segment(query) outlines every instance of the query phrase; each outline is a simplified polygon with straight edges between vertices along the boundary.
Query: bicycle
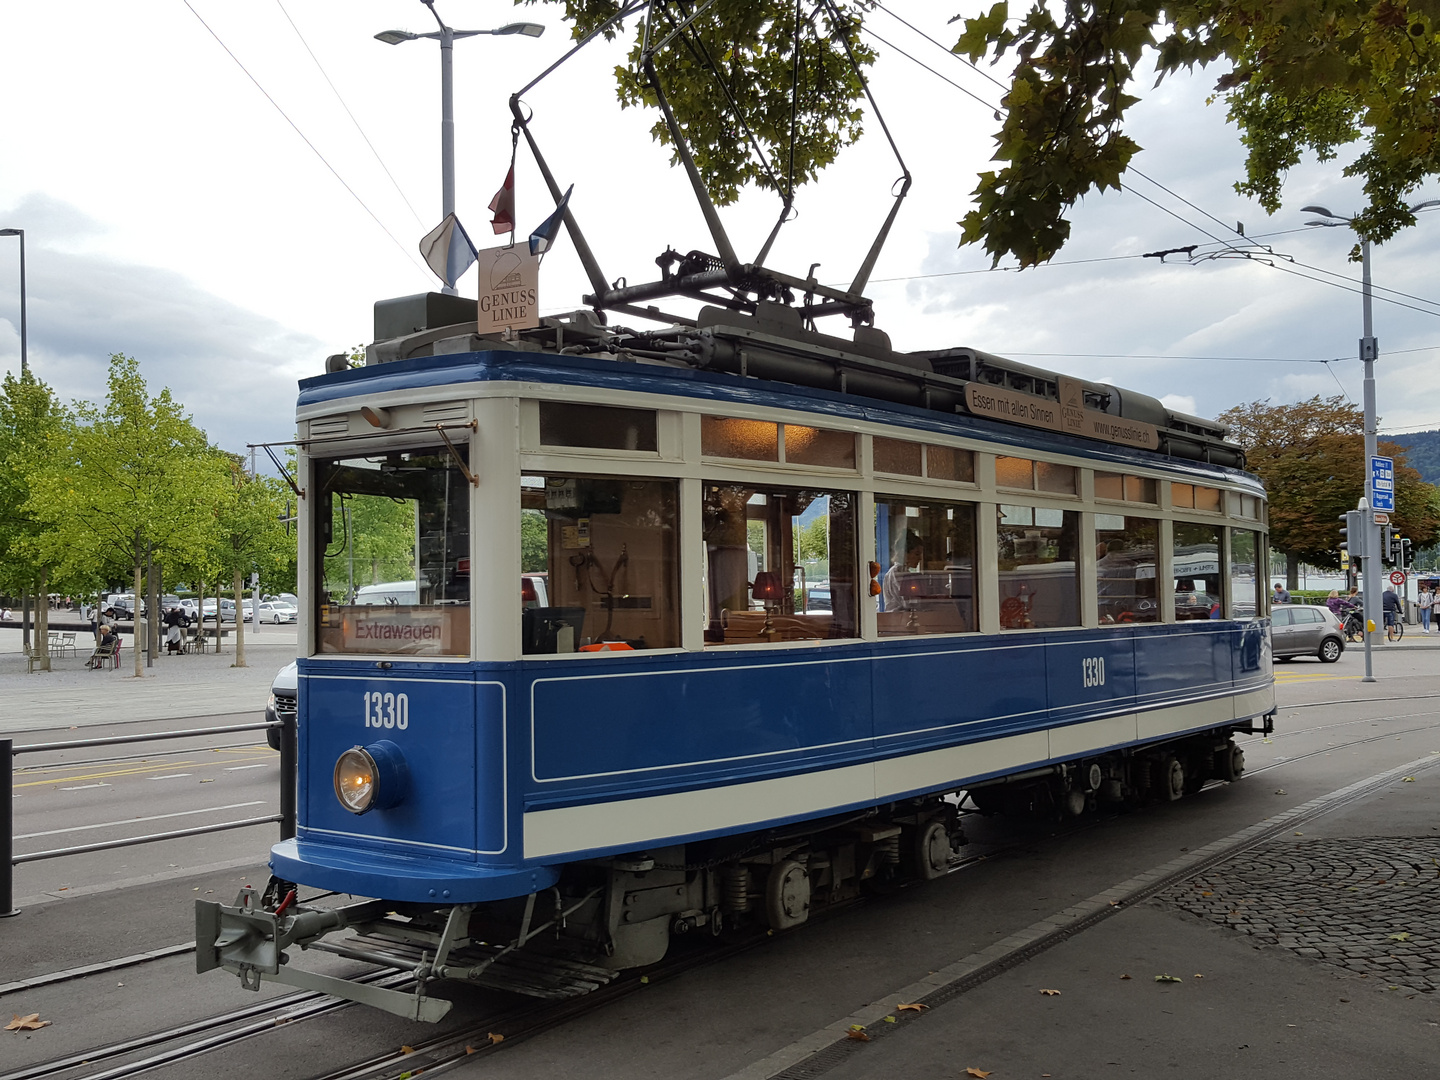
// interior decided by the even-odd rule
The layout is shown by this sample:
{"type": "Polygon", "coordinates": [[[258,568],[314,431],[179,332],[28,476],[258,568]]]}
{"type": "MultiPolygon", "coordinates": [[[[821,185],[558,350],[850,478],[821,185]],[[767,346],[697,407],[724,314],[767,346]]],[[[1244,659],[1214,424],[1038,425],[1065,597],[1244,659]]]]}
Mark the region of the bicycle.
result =
{"type": "Polygon", "coordinates": [[[1397,613],[1388,613],[1386,617],[1386,637],[1388,642],[1397,642],[1403,637],[1404,625],[1402,621],[1397,613]]]}
{"type": "Polygon", "coordinates": [[[1363,621],[1360,613],[1352,610],[1344,617],[1342,629],[1348,643],[1354,643],[1362,641],[1364,637],[1363,621]]]}

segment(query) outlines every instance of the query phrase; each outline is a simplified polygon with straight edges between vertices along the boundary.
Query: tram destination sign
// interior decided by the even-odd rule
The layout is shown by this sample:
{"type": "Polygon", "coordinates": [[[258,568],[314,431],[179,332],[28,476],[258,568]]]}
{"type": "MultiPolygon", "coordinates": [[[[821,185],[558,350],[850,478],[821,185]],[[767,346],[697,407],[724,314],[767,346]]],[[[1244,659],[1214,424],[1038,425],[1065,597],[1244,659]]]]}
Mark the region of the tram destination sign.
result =
{"type": "Polygon", "coordinates": [[[504,331],[534,328],[540,325],[538,302],[539,255],[531,255],[526,244],[482,250],[476,254],[479,273],[478,316],[478,333],[482,335],[504,331]]]}
{"type": "Polygon", "coordinates": [[[1127,446],[1153,450],[1159,449],[1159,432],[1155,425],[1114,416],[1083,406],[1083,385],[1077,380],[1062,377],[1059,381],[1060,401],[1056,401],[1018,391],[972,382],[965,383],[964,399],[967,410],[975,415],[1127,446]]]}

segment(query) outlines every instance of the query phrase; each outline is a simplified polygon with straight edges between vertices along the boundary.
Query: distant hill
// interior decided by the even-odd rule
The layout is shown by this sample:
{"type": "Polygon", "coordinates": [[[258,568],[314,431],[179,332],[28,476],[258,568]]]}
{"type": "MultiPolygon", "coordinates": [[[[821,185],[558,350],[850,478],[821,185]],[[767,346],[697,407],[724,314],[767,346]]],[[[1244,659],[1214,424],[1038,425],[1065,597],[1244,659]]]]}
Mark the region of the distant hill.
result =
{"type": "Polygon", "coordinates": [[[1418,471],[1425,482],[1440,485],[1440,430],[1381,437],[1405,447],[1407,462],[1418,471]]]}

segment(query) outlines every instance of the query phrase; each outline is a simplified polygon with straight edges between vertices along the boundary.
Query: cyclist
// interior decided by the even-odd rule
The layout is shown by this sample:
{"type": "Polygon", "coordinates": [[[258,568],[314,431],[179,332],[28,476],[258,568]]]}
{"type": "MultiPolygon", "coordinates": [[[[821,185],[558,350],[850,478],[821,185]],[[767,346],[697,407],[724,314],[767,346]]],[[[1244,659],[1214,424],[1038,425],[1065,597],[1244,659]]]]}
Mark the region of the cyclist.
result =
{"type": "Polygon", "coordinates": [[[1401,619],[1402,608],[1400,599],[1392,587],[1387,587],[1382,595],[1382,605],[1387,635],[1393,635],[1395,630],[1398,630],[1401,619]]]}

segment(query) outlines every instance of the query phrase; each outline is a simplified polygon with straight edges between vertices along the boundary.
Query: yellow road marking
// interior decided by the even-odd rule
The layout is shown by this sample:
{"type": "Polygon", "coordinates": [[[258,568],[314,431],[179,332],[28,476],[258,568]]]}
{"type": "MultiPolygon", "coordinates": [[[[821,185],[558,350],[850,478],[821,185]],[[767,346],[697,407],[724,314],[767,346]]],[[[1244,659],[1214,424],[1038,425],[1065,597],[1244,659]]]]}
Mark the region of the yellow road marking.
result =
{"type": "MultiPolygon", "coordinates": [[[[210,762],[203,761],[171,761],[155,763],[77,775],[52,775],[50,779],[32,781],[14,784],[15,789],[36,786],[49,786],[57,783],[140,775],[159,770],[186,767],[202,767],[210,762]]],[[[36,772],[57,772],[66,768],[65,765],[39,768],[36,772]]],[[[272,760],[277,756],[268,751],[262,756],[264,760],[272,760]]]]}

